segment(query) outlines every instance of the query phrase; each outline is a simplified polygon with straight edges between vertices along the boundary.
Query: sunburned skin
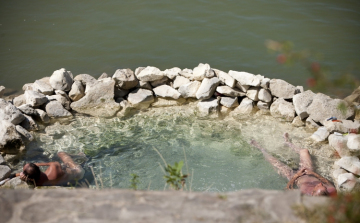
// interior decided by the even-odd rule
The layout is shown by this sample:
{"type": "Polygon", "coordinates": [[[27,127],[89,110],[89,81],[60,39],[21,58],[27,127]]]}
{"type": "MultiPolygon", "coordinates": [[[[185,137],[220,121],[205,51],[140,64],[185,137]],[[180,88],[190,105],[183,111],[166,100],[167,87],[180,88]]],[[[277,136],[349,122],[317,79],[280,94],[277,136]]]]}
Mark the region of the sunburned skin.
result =
{"type": "Polygon", "coordinates": [[[335,187],[326,179],[317,174],[313,170],[313,166],[309,152],[307,149],[301,149],[297,147],[290,142],[288,138],[288,134],[284,133],[285,143],[300,155],[300,169],[298,172],[294,172],[291,168],[286,165],[282,163],[274,157],[269,154],[266,150],[262,148],[252,139],[251,144],[258,148],[263,154],[266,160],[270,162],[278,171],[278,173],[285,177],[289,180],[287,187],[287,189],[293,189],[295,183],[303,195],[304,194],[311,196],[319,196],[323,195],[328,196],[336,196],[337,193],[335,187]]]}
{"type": "MultiPolygon", "coordinates": [[[[48,186],[63,185],[77,177],[78,178],[82,178],[84,170],[79,165],[75,164],[69,155],[64,152],[59,152],[58,155],[67,167],[65,171],[62,168],[60,162],[38,163],[34,164],[39,167],[42,166],[48,166],[45,172],[40,172],[40,178],[35,181],[36,186],[48,186]]],[[[29,164],[25,164],[23,168],[23,172],[22,172],[15,175],[20,177],[24,182],[28,180],[24,173],[29,166],[29,164]]]]}

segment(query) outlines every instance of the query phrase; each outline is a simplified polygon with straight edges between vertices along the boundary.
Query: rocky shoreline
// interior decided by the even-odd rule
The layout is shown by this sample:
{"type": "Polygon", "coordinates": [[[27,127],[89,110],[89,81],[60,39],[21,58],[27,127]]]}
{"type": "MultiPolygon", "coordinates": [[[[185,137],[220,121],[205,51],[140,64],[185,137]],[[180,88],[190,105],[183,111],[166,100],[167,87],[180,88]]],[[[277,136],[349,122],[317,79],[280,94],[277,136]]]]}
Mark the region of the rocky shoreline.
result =
{"type": "MultiPolygon", "coordinates": [[[[358,157],[360,153],[359,116],[359,88],[351,95],[344,99],[333,99],[321,93],[314,93],[310,90],[304,91],[302,86],[294,86],[281,79],[270,79],[260,75],[230,70],[228,73],[212,68],[207,64],[200,64],[193,69],[181,69],[176,67],[162,71],[155,67],[139,67],[134,72],[129,69],[118,69],[112,77],[104,73],[97,79],[87,74],[80,74],[74,77],[71,72],[64,69],[56,70],[50,77],[46,77],[23,86],[24,93],[12,99],[0,99],[0,181],[8,177],[12,173],[8,163],[18,162],[26,148],[25,144],[34,139],[31,132],[39,130],[38,124],[49,125],[55,121],[71,119],[77,113],[98,117],[124,117],[134,112],[152,107],[161,107],[185,105],[190,102],[197,102],[196,111],[199,116],[231,116],[241,119],[257,113],[263,115],[270,115],[284,122],[290,122],[294,126],[300,127],[305,126],[317,131],[310,137],[316,142],[327,142],[340,157],[334,164],[333,178],[338,190],[345,191],[359,190],[360,161],[358,157]]],[[[0,85],[0,98],[5,88],[0,85]]],[[[7,181],[8,186],[15,182],[7,181]]]]}

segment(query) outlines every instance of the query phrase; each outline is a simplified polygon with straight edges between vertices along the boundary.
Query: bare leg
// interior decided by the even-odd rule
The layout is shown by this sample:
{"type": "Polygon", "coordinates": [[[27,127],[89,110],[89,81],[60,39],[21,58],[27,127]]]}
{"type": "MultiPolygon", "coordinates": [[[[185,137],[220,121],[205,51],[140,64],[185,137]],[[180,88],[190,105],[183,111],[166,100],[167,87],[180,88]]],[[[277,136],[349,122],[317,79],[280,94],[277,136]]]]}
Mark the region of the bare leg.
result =
{"type": "Polygon", "coordinates": [[[274,157],[269,154],[266,150],[259,146],[257,142],[254,139],[253,141],[252,139],[251,144],[260,150],[263,154],[265,159],[269,162],[277,169],[278,173],[279,174],[285,177],[289,180],[291,179],[294,174],[294,171],[289,167],[278,160],[274,157]]]}
{"type": "Polygon", "coordinates": [[[73,160],[67,153],[63,152],[59,152],[58,155],[59,157],[67,167],[66,170],[67,175],[68,173],[69,179],[70,180],[78,180],[82,178],[84,174],[85,171],[83,169],[80,165],[75,163],[73,160]]]}

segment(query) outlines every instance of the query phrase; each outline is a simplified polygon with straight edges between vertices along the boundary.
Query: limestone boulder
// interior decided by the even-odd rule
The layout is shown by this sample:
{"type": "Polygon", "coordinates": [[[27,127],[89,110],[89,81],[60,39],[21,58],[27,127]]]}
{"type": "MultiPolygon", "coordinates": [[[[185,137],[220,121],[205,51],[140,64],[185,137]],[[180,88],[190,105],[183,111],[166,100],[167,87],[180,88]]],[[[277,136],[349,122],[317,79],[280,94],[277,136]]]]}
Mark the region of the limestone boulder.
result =
{"type": "Polygon", "coordinates": [[[25,118],[21,111],[12,104],[8,102],[1,98],[0,99],[0,120],[3,120],[8,121],[15,125],[18,124],[24,120],[25,118]]]}
{"type": "Polygon", "coordinates": [[[28,90],[33,90],[33,83],[27,83],[23,85],[22,89],[24,92],[28,90]]]}
{"type": "Polygon", "coordinates": [[[71,101],[71,100],[67,93],[61,90],[55,90],[55,94],[58,95],[60,95],[64,97],[69,101],[71,101]]]}
{"type": "Polygon", "coordinates": [[[88,74],[80,74],[76,76],[75,75],[74,81],[78,81],[82,83],[81,84],[85,87],[86,87],[91,84],[96,82],[97,80],[92,76],[88,74]]]}
{"type": "Polygon", "coordinates": [[[259,92],[260,89],[257,87],[251,87],[247,90],[246,95],[247,97],[254,101],[258,101],[259,100],[258,96],[259,92]]]}
{"type": "Polygon", "coordinates": [[[28,141],[33,141],[34,139],[34,138],[31,133],[26,130],[26,129],[19,125],[16,125],[16,130],[19,134],[23,136],[23,138],[27,140],[28,141]]]}
{"type": "Polygon", "coordinates": [[[220,80],[216,77],[214,77],[210,79],[208,78],[203,79],[199,88],[197,92],[196,93],[196,98],[202,100],[209,99],[214,93],[216,89],[220,82],[220,80]]]}
{"type": "Polygon", "coordinates": [[[154,88],[159,86],[162,85],[169,85],[170,81],[171,80],[167,77],[165,76],[161,78],[161,79],[153,81],[150,81],[150,85],[154,88]]]}
{"type": "Polygon", "coordinates": [[[336,165],[348,171],[349,172],[354,173],[352,174],[360,175],[360,162],[358,157],[352,156],[345,156],[340,159],[336,161],[335,160],[335,165],[336,165]]]}
{"type": "Polygon", "coordinates": [[[285,101],[283,98],[280,98],[273,102],[270,108],[270,112],[273,117],[281,118],[282,119],[289,122],[292,122],[295,117],[295,110],[293,104],[290,102],[285,101]]]}
{"type": "Polygon", "coordinates": [[[233,77],[236,80],[242,85],[254,86],[255,87],[260,86],[260,79],[253,74],[246,72],[241,72],[230,70],[229,73],[229,75],[233,77]]]}
{"type": "Polygon", "coordinates": [[[181,69],[177,67],[175,67],[173,68],[164,70],[163,73],[166,76],[170,79],[173,80],[178,76],[179,76],[179,74],[181,71],[181,69]]]}
{"type": "Polygon", "coordinates": [[[0,153],[0,165],[2,165],[6,164],[6,163],[2,155],[0,153]]]}
{"type": "Polygon", "coordinates": [[[219,103],[217,99],[215,98],[211,98],[203,100],[199,102],[198,101],[197,107],[200,113],[200,115],[208,115],[212,113],[217,113],[219,110],[219,103]]]}
{"type": "Polygon", "coordinates": [[[17,108],[24,114],[34,116],[32,115],[37,115],[37,113],[35,109],[28,104],[24,104],[18,107],[17,108]]]}
{"type": "Polygon", "coordinates": [[[114,101],[114,96],[115,80],[105,78],[95,82],[89,86],[87,90],[88,90],[86,95],[78,101],[71,103],[70,107],[75,111],[79,113],[82,113],[98,117],[111,117],[115,115],[120,109],[120,105],[114,101]]]}
{"type": "Polygon", "coordinates": [[[241,97],[245,96],[245,93],[241,91],[234,89],[228,86],[219,86],[216,88],[216,92],[217,92],[223,95],[231,97],[241,97]]]}
{"type": "Polygon", "coordinates": [[[358,134],[349,134],[348,137],[347,146],[351,153],[354,154],[359,155],[360,153],[360,135],[358,134]]]}
{"type": "Polygon", "coordinates": [[[175,106],[179,106],[185,103],[186,101],[186,99],[182,98],[176,99],[168,98],[164,98],[158,97],[160,98],[156,98],[154,103],[151,104],[152,107],[166,107],[175,106]]]}
{"type": "Polygon", "coordinates": [[[320,127],[320,125],[314,121],[311,117],[309,117],[305,120],[306,126],[306,127],[313,128],[311,129],[316,129],[320,127]]]}
{"type": "Polygon", "coordinates": [[[247,90],[251,87],[248,85],[243,85],[239,83],[241,82],[236,81],[235,85],[235,89],[236,88],[243,92],[247,92],[247,90]]]}
{"type": "Polygon", "coordinates": [[[130,104],[127,100],[123,100],[120,102],[119,103],[121,107],[121,110],[115,115],[118,117],[122,117],[126,116],[131,113],[134,109],[134,108],[131,103],[130,104]]]}
{"type": "Polygon", "coordinates": [[[190,80],[182,76],[176,76],[175,81],[174,79],[173,87],[176,89],[180,88],[183,85],[190,83],[190,80]]]}
{"type": "Polygon", "coordinates": [[[360,122],[357,120],[354,121],[350,120],[339,120],[342,122],[336,122],[338,121],[333,122],[332,120],[325,120],[324,122],[323,120],[323,125],[327,128],[329,132],[334,133],[332,132],[346,133],[350,132],[352,130],[358,130],[360,127],[360,122]]]}
{"type": "Polygon", "coordinates": [[[58,101],[56,99],[55,101],[51,101],[45,105],[45,110],[49,117],[54,118],[64,118],[71,117],[72,115],[68,110],[64,109],[63,105],[58,101]]]}
{"type": "Polygon", "coordinates": [[[4,165],[0,165],[0,181],[1,181],[9,177],[11,173],[11,170],[8,166],[4,165]]]}
{"type": "Polygon", "coordinates": [[[340,174],[337,178],[337,183],[340,190],[346,192],[356,191],[360,189],[360,181],[354,174],[350,173],[342,173],[344,174],[340,174]]]}
{"type": "Polygon", "coordinates": [[[257,105],[257,106],[260,110],[264,110],[269,111],[271,103],[269,102],[258,101],[256,105],[257,105]]]}
{"type": "Polygon", "coordinates": [[[141,88],[149,90],[152,90],[152,87],[149,82],[143,81],[139,81],[139,82],[136,88],[141,88]]]}
{"type": "Polygon", "coordinates": [[[271,81],[270,79],[269,87],[271,92],[273,96],[275,96],[279,98],[289,99],[293,98],[293,97],[295,93],[296,87],[283,80],[279,79],[272,79],[271,81]]]}
{"type": "Polygon", "coordinates": [[[44,123],[49,123],[50,121],[50,119],[47,113],[44,111],[40,109],[36,109],[37,114],[36,117],[37,118],[44,123]]]}
{"type": "Polygon", "coordinates": [[[261,79],[261,81],[260,86],[265,89],[269,89],[270,81],[270,79],[269,78],[265,78],[265,77],[261,79]]]}
{"type": "Polygon", "coordinates": [[[260,101],[268,103],[272,101],[272,96],[269,90],[262,88],[261,88],[258,93],[258,98],[260,101]]]}
{"type": "Polygon", "coordinates": [[[114,79],[119,88],[128,90],[137,86],[138,82],[138,80],[132,70],[128,68],[129,69],[117,69],[114,74],[112,78],[114,79]]]}
{"type": "Polygon", "coordinates": [[[140,71],[140,73],[136,76],[138,80],[143,81],[154,81],[162,79],[164,76],[164,74],[160,71],[161,70],[155,67],[149,66],[144,69],[140,71]]]}
{"type": "Polygon", "coordinates": [[[307,108],[309,107],[313,100],[316,94],[314,93],[310,90],[297,94],[293,96],[293,102],[295,109],[297,115],[300,116],[301,119],[304,119],[308,117],[309,115],[307,112],[307,108]]]}
{"type": "Polygon", "coordinates": [[[306,111],[309,115],[314,121],[319,122],[323,124],[327,119],[334,116],[338,119],[347,119],[352,116],[354,115],[354,109],[347,104],[348,103],[343,100],[339,99],[333,99],[328,96],[321,93],[317,93],[313,98],[313,100],[311,104],[307,107],[306,111]]]}
{"type": "Polygon", "coordinates": [[[50,83],[43,80],[36,80],[32,86],[32,90],[37,91],[45,95],[52,95],[54,93],[54,89],[53,88],[50,84],[50,83]]]}
{"type": "Polygon", "coordinates": [[[299,117],[301,116],[296,116],[292,122],[292,125],[296,127],[300,127],[305,126],[305,121],[304,121],[299,117]]]}
{"type": "Polygon", "coordinates": [[[3,152],[7,154],[16,154],[25,149],[24,143],[20,135],[16,130],[16,129],[15,125],[8,121],[4,120],[0,120],[0,152],[3,152]]]}
{"type": "Polygon", "coordinates": [[[128,94],[128,101],[134,108],[141,109],[145,109],[149,107],[154,101],[155,100],[153,95],[152,91],[144,89],[136,89],[128,94]]]}
{"type": "Polygon", "coordinates": [[[171,87],[167,85],[162,85],[153,89],[154,92],[157,97],[169,98],[178,99],[181,95],[178,91],[171,87]]]}
{"type": "Polygon", "coordinates": [[[185,77],[186,78],[187,78],[192,81],[194,80],[193,77],[193,70],[191,69],[186,68],[184,69],[179,73],[180,75],[185,77]]]}
{"type": "Polygon", "coordinates": [[[16,177],[12,179],[11,179],[4,184],[1,188],[8,189],[23,189],[21,190],[28,189],[32,189],[35,187],[32,185],[28,184],[20,179],[20,177],[16,177]]]}
{"type": "Polygon", "coordinates": [[[20,105],[26,104],[26,101],[25,94],[22,94],[18,96],[13,99],[13,104],[17,107],[22,106],[20,105]]]}
{"type": "Polygon", "coordinates": [[[221,97],[220,104],[228,108],[233,108],[239,106],[238,98],[236,97],[221,97]]]}
{"type": "Polygon", "coordinates": [[[67,98],[60,95],[50,95],[52,96],[47,96],[47,97],[50,102],[53,101],[57,101],[61,103],[63,107],[67,110],[68,110],[72,109],[70,107],[71,101],[67,99],[67,98]]]}
{"type": "Polygon", "coordinates": [[[72,101],[77,101],[81,99],[81,98],[85,96],[85,89],[80,81],[74,81],[74,82],[69,93],[69,96],[72,101]]]}
{"type": "Polygon", "coordinates": [[[358,88],[353,91],[351,95],[347,96],[344,100],[348,102],[350,104],[354,103],[352,102],[360,103],[360,85],[358,88]]]}
{"type": "Polygon", "coordinates": [[[63,68],[53,72],[53,73],[51,76],[49,81],[52,88],[56,90],[70,91],[73,81],[73,76],[71,72],[69,71],[67,71],[63,68]]]}
{"type": "Polygon", "coordinates": [[[236,83],[236,80],[227,73],[217,69],[213,69],[215,73],[216,76],[218,77],[222,84],[224,84],[232,88],[234,88],[236,83]]]}
{"type": "Polygon", "coordinates": [[[211,78],[215,76],[215,74],[213,70],[211,69],[209,64],[204,64],[200,63],[198,66],[193,69],[193,80],[201,81],[205,78],[211,78]]]}
{"type": "Polygon", "coordinates": [[[4,86],[0,86],[0,98],[2,98],[5,92],[5,87],[4,86]]]}
{"type": "Polygon", "coordinates": [[[98,79],[99,80],[110,77],[107,73],[105,73],[105,72],[101,74],[98,79]]]}
{"type": "Polygon", "coordinates": [[[241,102],[239,106],[235,108],[233,112],[232,113],[233,116],[237,116],[238,117],[242,115],[248,115],[253,113],[257,110],[254,107],[254,102],[252,100],[248,98],[244,98],[241,102]]]}
{"type": "Polygon", "coordinates": [[[189,83],[181,86],[180,87],[178,90],[182,97],[185,98],[196,98],[196,93],[200,87],[201,86],[201,82],[197,81],[193,81],[189,83]]]}
{"type": "Polygon", "coordinates": [[[334,133],[336,134],[330,134],[328,138],[329,144],[332,148],[334,148],[340,157],[351,156],[350,152],[347,146],[348,135],[344,136],[345,135],[334,133]]]}
{"type": "Polygon", "coordinates": [[[30,106],[34,107],[37,107],[42,105],[48,102],[48,98],[43,94],[36,91],[30,90],[26,91],[25,90],[24,96],[25,94],[26,104],[32,105],[30,106]]]}
{"type": "Polygon", "coordinates": [[[312,139],[317,142],[321,142],[326,140],[328,138],[329,134],[328,130],[324,127],[319,127],[321,128],[318,128],[316,132],[315,131],[311,137],[311,139],[312,139]]]}
{"type": "Polygon", "coordinates": [[[138,75],[141,71],[145,69],[145,67],[139,67],[135,69],[135,76],[139,76],[138,75]]]}
{"type": "Polygon", "coordinates": [[[340,168],[336,169],[333,171],[333,178],[336,179],[337,179],[339,175],[345,173],[349,173],[345,170],[340,168]]]}
{"type": "Polygon", "coordinates": [[[26,130],[31,131],[37,131],[39,128],[37,124],[32,117],[28,115],[24,115],[25,117],[25,118],[19,125],[26,129],[26,130]]]}

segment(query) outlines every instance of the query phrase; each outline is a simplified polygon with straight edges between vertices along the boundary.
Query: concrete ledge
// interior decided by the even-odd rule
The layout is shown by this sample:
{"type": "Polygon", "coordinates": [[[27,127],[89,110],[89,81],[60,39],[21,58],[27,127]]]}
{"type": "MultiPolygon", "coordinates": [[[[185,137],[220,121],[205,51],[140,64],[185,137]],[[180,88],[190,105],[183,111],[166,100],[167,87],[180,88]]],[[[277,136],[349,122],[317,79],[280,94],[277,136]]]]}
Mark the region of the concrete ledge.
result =
{"type": "MultiPolygon", "coordinates": [[[[69,190],[63,189],[55,190],[0,190],[0,210],[1,216],[0,223],[48,222],[148,222],[166,223],[177,222],[304,222],[293,213],[292,206],[304,204],[303,198],[298,191],[275,191],[254,189],[220,194],[214,193],[195,193],[172,191],[141,191],[119,190],[103,190],[99,191],[86,189],[69,190]]],[[[323,204],[327,202],[327,198],[305,197],[304,202],[308,204],[323,204]]]]}

